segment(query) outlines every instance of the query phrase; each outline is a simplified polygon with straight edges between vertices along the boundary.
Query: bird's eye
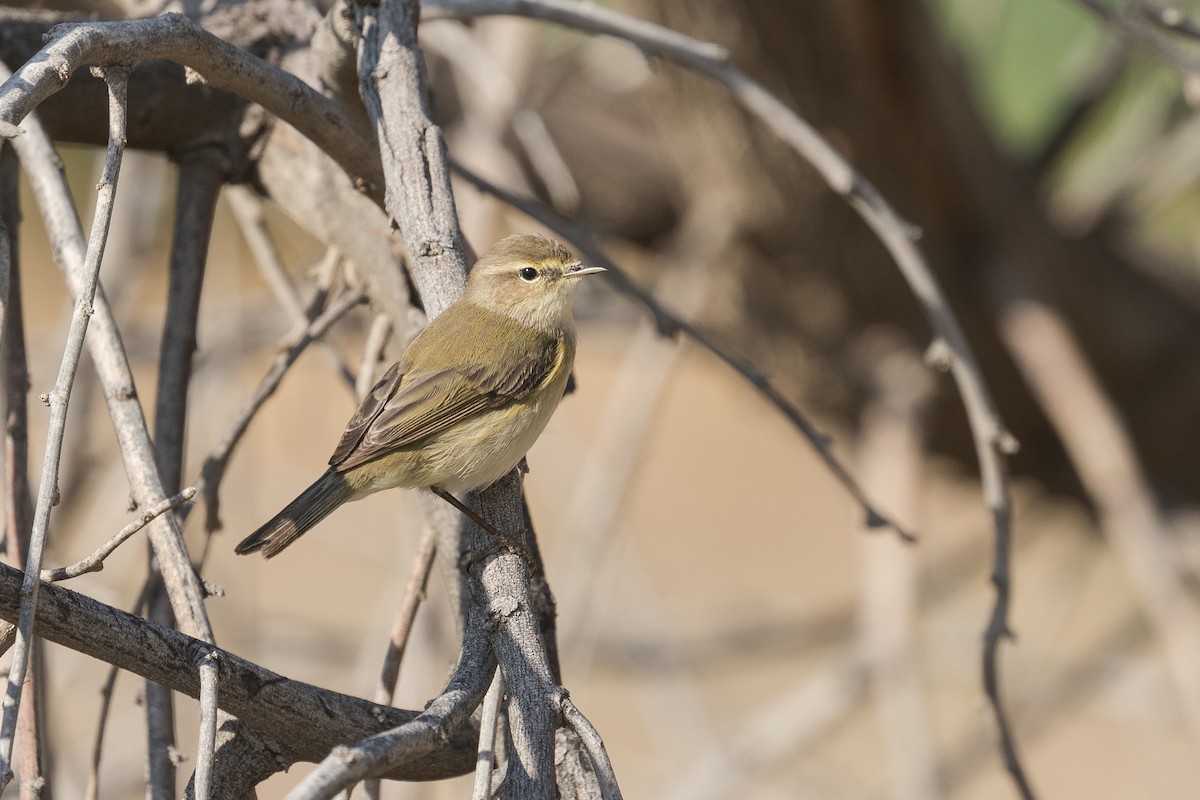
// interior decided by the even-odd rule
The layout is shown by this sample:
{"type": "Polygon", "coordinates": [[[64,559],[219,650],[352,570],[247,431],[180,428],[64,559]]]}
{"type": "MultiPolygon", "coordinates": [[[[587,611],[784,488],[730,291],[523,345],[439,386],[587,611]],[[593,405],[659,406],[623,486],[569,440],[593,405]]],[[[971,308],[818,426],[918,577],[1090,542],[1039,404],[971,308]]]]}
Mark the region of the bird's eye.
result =
{"type": "Polygon", "coordinates": [[[518,272],[521,279],[527,282],[533,282],[538,276],[538,270],[532,267],[525,267],[518,272]]]}

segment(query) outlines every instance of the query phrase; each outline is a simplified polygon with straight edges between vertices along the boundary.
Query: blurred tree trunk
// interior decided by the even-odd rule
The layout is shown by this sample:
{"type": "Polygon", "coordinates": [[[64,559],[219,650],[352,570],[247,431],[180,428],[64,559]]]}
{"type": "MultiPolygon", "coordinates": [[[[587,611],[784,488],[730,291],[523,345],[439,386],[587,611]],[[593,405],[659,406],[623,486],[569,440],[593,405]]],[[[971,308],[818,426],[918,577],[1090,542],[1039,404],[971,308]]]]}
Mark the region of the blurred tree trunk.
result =
{"type": "MultiPolygon", "coordinates": [[[[1200,501],[1200,473],[1179,441],[1198,438],[1200,398],[1200,295],[1194,286],[1168,285],[1162,275],[1128,259],[1105,230],[1075,238],[1055,228],[1044,210],[1037,173],[999,150],[973,104],[962,67],[941,41],[922,0],[716,0],[701,5],[683,0],[636,0],[629,11],[730,49],[733,61],[793,104],[856,165],[924,235],[922,242],[987,372],[1005,420],[1023,445],[1013,468],[1059,489],[1076,487],[1056,438],[1015,371],[995,331],[996,305],[1009,275],[1031,285],[1064,315],[1123,414],[1156,487],[1169,499],[1200,501]]],[[[732,105],[723,90],[673,70],[676,86],[652,107],[681,165],[704,138],[721,140],[722,169],[679,177],[691,190],[723,192],[737,198],[739,237],[725,260],[736,269],[741,317],[723,322],[745,349],[814,403],[850,419],[861,400],[864,385],[856,354],[879,324],[903,331],[919,348],[929,341],[929,330],[893,264],[856,214],[792,154],[732,105]]],[[[932,417],[932,445],[974,465],[963,412],[949,381],[943,381],[932,417]]],[[[637,186],[619,189],[636,198],[637,186]]]]}

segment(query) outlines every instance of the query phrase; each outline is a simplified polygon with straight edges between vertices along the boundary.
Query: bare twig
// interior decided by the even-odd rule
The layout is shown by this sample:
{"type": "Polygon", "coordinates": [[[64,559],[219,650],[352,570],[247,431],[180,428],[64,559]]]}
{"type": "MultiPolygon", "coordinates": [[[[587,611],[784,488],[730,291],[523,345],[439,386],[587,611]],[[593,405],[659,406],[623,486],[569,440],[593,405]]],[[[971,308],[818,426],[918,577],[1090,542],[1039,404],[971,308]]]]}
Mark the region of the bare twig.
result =
{"type": "Polygon", "coordinates": [[[428,705],[423,713],[404,725],[349,746],[338,747],[286,795],[287,800],[328,800],[357,781],[409,763],[438,749],[447,735],[459,728],[484,697],[497,666],[489,651],[489,642],[483,631],[483,622],[478,613],[470,618],[457,665],[443,692],[428,705]]]}
{"type": "Polygon", "coordinates": [[[560,701],[564,722],[579,736],[590,759],[599,784],[602,800],[621,800],[622,795],[618,786],[615,773],[600,735],[593,725],[577,708],[564,691],[560,701]]]}
{"type": "Polygon", "coordinates": [[[1137,14],[1126,13],[1098,0],[1075,0],[1082,6],[1123,37],[1147,48],[1178,72],[1183,81],[1184,93],[1193,104],[1200,99],[1200,64],[1187,52],[1163,34],[1157,26],[1162,26],[1165,19],[1178,20],[1173,29],[1178,32],[1186,32],[1182,15],[1172,15],[1168,9],[1165,15],[1149,13],[1144,5],[1137,14]]]}
{"type": "Polygon", "coordinates": [[[108,716],[117,677],[120,671],[116,666],[109,668],[107,677],[100,691],[101,697],[101,703],[99,713],[99,721],[94,741],[88,773],[88,781],[83,800],[98,800],[99,794],[99,783],[100,765],[108,716]]]}
{"type": "Polygon", "coordinates": [[[370,391],[375,382],[375,373],[393,329],[392,321],[387,314],[380,313],[376,315],[369,330],[363,350],[361,364],[355,385],[355,392],[357,397],[362,398],[370,391]]]}
{"type": "Polygon", "coordinates": [[[181,14],[170,13],[149,19],[117,22],[66,23],[51,30],[51,41],[16,73],[17,80],[6,84],[0,92],[0,122],[19,123],[44,99],[66,86],[66,77],[82,65],[110,63],[132,65],[152,59],[167,59],[195,69],[210,84],[253,101],[294,126],[338,162],[357,185],[376,198],[381,197],[382,181],[374,148],[358,121],[334,101],[321,95],[298,78],[205,31],[181,14]]]}
{"type": "Polygon", "coordinates": [[[197,341],[198,316],[213,221],[222,183],[220,165],[201,151],[183,157],[179,168],[178,191],[169,265],[167,306],[160,349],[155,411],[155,453],[161,481],[166,492],[180,492],[187,414],[187,399],[197,341]]]}
{"type": "Polygon", "coordinates": [[[390,704],[393,699],[400,667],[418,608],[425,595],[426,587],[436,553],[436,538],[432,530],[427,528],[422,538],[410,572],[403,599],[395,617],[375,697],[376,702],[390,704]]]}
{"type": "Polygon", "coordinates": [[[298,329],[306,327],[309,321],[299,292],[289,276],[273,239],[267,229],[261,200],[248,187],[237,185],[226,186],[224,194],[242,235],[251,252],[255,262],[275,297],[298,329]]]}
{"type": "Polygon", "coordinates": [[[403,2],[388,2],[378,6],[363,4],[355,7],[360,30],[358,61],[360,92],[380,144],[386,181],[385,209],[402,234],[409,257],[409,268],[429,318],[435,317],[462,294],[466,275],[465,248],[458,222],[445,157],[445,142],[440,128],[431,121],[423,57],[416,41],[416,9],[403,2]]]}
{"type": "MultiPolygon", "coordinates": [[[[858,645],[869,680],[887,758],[889,796],[898,800],[932,800],[936,795],[936,765],[922,692],[920,668],[916,652],[918,577],[917,553],[884,536],[859,539],[861,565],[858,645]]],[[[923,467],[923,417],[935,386],[917,353],[881,340],[865,358],[871,384],[871,398],[862,415],[859,464],[863,481],[908,523],[916,519],[923,467]]]]}
{"type": "Polygon", "coordinates": [[[345,314],[365,300],[364,295],[356,291],[348,291],[341,295],[299,335],[290,337],[285,349],[278,354],[250,400],[238,412],[225,435],[206,459],[195,486],[205,499],[207,511],[206,528],[211,531],[220,529],[219,504],[219,488],[230,458],[257,413],[277,389],[290,368],[309,345],[320,337],[345,314]]]}
{"type": "MultiPolygon", "coordinates": [[[[133,320],[147,283],[159,278],[161,263],[160,231],[167,229],[175,204],[168,199],[174,188],[175,166],[158,154],[142,150],[127,150],[122,162],[122,182],[115,202],[106,249],[103,289],[117,316],[133,320]]],[[[71,457],[64,462],[60,483],[60,494],[73,500],[56,510],[57,525],[64,530],[79,530],[92,505],[91,498],[103,491],[102,482],[95,480],[96,473],[109,467],[104,452],[107,421],[102,413],[93,410],[102,390],[98,376],[91,370],[84,370],[77,375],[73,403],[89,411],[72,420],[69,443],[71,457]]],[[[98,176],[102,162],[88,170],[98,176]]],[[[136,110],[137,90],[131,88],[136,110]]]]}
{"type": "Polygon", "coordinates": [[[83,285],[77,297],[62,362],[54,388],[48,397],[51,413],[46,449],[21,593],[22,605],[7,687],[3,703],[3,719],[0,723],[0,788],[11,780],[11,756],[21,697],[32,646],[31,635],[40,582],[39,577],[51,509],[58,501],[58,474],[66,421],[66,412],[92,309],[117,180],[124,148],[128,68],[112,68],[103,74],[109,88],[110,138],[104,174],[98,187],[96,209],[84,267],[83,285]]]}
{"type": "Polygon", "coordinates": [[[540,115],[524,103],[515,84],[491,55],[471,33],[461,27],[437,26],[425,30],[421,38],[426,46],[452,63],[474,88],[470,105],[474,113],[482,117],[487,128],[486,134],[491,141],[502,140],[505,127],[510,126],[538,178],[545,187],[556,208],[569,212],[577,207],[580,199],[579,190],[567,164],[540,115]]]}
{"type": "Polygon", "coordinates": [[[219,652],[213,651],[203,655],[198,668],[200,685],[199,698],[201,717],[195,776],[195,800],[208,800],[210,784],[213,772],[218,708],[218,664],[219,652]]]}
{"type": "Polygon", "coordinates": [[[122,544],[160,515],[172,510],[193,499],[198,489],[193,486],[185,489],[181,492],[154,505],[125,526],[93,553],[69,566],[42,570],[40,579],[47,582],[56,582],[103,570],[105,559],[122,544]]]}
{"type": "Polygon", "coordinates": [[[491,685],[484,699],[481,713],[480,734],[474,782],[471,800],[489,800],[491,793],[492,775],[496,760],[495,745],[499,712],[505,692],[503,677],[498,670],[493,676],[491,685]]]}
{"type": "Polygon", "coordinates": [[[1102,531],[1126,568],[1131,583],[1161,644],[1194,745],[1200,748],[1200,613],[1191,599],[1168,545],[1170,534],[1142,472],[1134,447],[1112,403],[1108,400],[1066,325],[1052,309],[1014,287],[1004,303],[1000,330],[1017,363],[1055,427],[1078,474],[1099,513],[1102,531]]]}
{"type": "MultiPolygon", "coordinates": [[[[246,187],[234,185],[226,187],[225,193],[244,239],[248,245],[261,273],[279,302],[293,322],[293,334],[303,330],[311,322],[299,292],[289,276],[266,225],[261,200],[246,187]]],[[[334,346],[327,339],[320,339],[321,347],[345,383],[351,387],[355,386],[355,377],[334,346]]]]}
{"type": "MultiPolygon", "coordinates": [[[[177,197],[169,263],[167,306],[161,340],[155,402],[155,460],[164,491],[174,493],[181,488],[187,415],[187,401],[197,340],[196,330],[212,226],[222,182],[220,163],[203,149],[180,157],[177,197]]],[[[144,688],[147,723],[148,797],[152,800],[175,800],[177,767],[173,693],[161,686],[148,681],[144,688]]],[[[174,622],[168,599],[159,586],[161,576],[151,547],[149,575],[150,586],[149,617],[166,625],[174,622]]]]}
{"type": "MultiPolygon", "coordinates": [[[[395,616],[374,698],[376,702],[387,705],[392,704],[399,675],[399,671],[418,608],[425,597],[427,583],[436,555],[437,536],[431,527],[426,527],[413,562],[401,604],[395,616]]],[[[378,800],[380,788],[378,778],[368,778],[364,783],[364,789],[369,798],[378,800]]]]}
{"type": "MultiPolygon", "coordinates": [[[[29,388],[18,237],[20,214],[18,164],[12,147],[0,146],[0,300],[0,329],[3,333],[5,446],[5,542],[7,559],[15,566],[23,566],[28,552],[33,510],[28,475],[28,399],[29,388]]],[[[45,760],[45,650],[35,638],[24,693],[24,703],[18,716],[15,747],[18,751],[16,770],[22,777],[19,793],[20,800],[38,800],[38,786],[47,800],[51,795],[43,764],[45,760]]],[[[17,628],[5,625],[5,651],[15,642],[17,628]]]]}

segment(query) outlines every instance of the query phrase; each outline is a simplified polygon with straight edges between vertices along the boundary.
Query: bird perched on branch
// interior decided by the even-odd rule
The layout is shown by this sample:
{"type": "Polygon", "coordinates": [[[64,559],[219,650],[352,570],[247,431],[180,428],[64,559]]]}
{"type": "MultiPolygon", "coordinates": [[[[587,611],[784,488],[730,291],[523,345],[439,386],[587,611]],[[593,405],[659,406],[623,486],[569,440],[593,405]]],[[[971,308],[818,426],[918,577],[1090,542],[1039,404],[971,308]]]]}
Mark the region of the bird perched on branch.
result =
{"type": "Polygon", "coordinates": [[[488,529],[489,525],[452,495],[486,487],[513,469],[540,435],[565,392],[575,353],[575,330],[572,309],[578,278],[605,270],[581,265],[559,242],[537,234],[517,234],[501,240],[481,256],[470,273],[463,296],[428,325],[362,401],[329,461],[329,469],[284,509],[235,547],[238,555],[260,551],[270,559],[344,503],[392,487],[429,488],[488,529]]]}

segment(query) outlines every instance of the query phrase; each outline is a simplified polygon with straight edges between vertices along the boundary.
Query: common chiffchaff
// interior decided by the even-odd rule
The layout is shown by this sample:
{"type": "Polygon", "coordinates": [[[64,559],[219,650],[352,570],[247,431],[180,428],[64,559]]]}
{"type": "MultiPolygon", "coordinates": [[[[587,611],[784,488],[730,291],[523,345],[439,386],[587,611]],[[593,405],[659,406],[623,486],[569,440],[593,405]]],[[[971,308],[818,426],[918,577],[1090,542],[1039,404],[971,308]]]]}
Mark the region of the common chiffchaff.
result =
{"type": "Polygon", "coordinates": [[[499,241],[479,259],[470,273],[463,296],[429,324],[363,400],[329,460],[330,468],[297,498],[235,548],[239,555],[259,551],[270,559],[342,504],[391,487],[430,488],[455,503],[447,494],[484,488],[512,470],[540,435],[564,394],[574,357],[576,337],[572,309],[578,277],[600,272],[604,268],[582,266],[562,244],[537,234],[516,234],[499,241]]]}

